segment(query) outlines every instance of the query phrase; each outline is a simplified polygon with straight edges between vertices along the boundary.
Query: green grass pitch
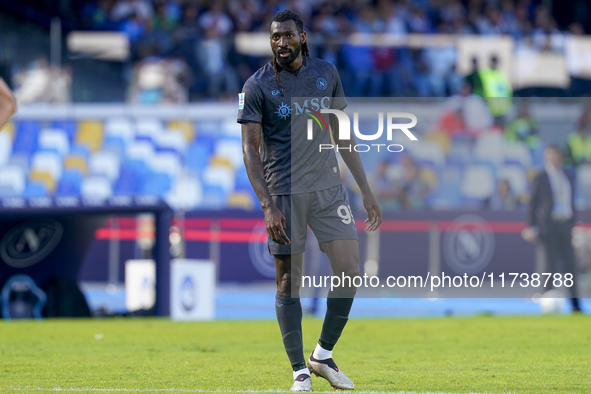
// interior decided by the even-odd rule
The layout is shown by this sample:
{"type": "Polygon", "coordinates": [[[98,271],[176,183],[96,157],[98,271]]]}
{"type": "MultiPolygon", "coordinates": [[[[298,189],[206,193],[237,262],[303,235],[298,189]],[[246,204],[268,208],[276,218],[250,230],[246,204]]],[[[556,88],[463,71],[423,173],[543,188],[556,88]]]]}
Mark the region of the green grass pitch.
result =
{"type": "MultiPolygon", "coordinates": [[[[0,323],[0,391],[42,392],[59,390],[81,392],[153,392],[157,391],[202,392],[216,391],[231,392],[284,392],[291,386],[291,371],[275,321],[174,322],[156,318],[131,319],[18,321],[0,323]]],[[[334,352],[335,359],[340,367],[356,384],[356,392],[474,393],[591,393],[591,315],[563,316],[495,317],[487,316],[455,318],[351,320],[334,352]]],[[[313,350],[321,328],[321,319],[304,319],[305,356],[313,350]]],[[[313,377],[314,391],[333,391],[325,380],[313,377]]]]}

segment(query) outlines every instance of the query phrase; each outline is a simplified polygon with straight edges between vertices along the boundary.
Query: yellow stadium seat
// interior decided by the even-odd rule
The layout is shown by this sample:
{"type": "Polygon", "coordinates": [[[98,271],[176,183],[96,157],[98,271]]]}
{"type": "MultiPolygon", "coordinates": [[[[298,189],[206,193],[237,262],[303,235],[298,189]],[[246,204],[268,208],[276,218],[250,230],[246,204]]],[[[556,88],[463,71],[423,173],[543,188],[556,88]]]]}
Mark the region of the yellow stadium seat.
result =
{"type": "Polygon", "coordinates": [[[229,208],[241,208],[247,210],[252,210],[254,207],[254,202],[250,194],[243,192],[234,192],[229,195],[227,203],[229,208]]]}
{"type": "Polygon", "coordinates": [[[55,190],[56,182],[53,178],[50,173],[42,171],[34,170],[29,173],[29,180],[32,182],[39,182],[45,185],[46,189],[51,193],[55,190]]]}
{"type": "Polygon", "coordinates": [[[195,130],[193,122],[188,120],[172,120],[167,123],[167,128],[172,129],[180,130],[183,134],[185,138],[185,141],[190,142],[194,140],[195,136],[195,130]]]}
{"type": "Polygon", "coordinates": [[[73,170],[77,170],[81,172],[82,174],[86,174],[87,172],[87,166],[85,158],[83,156],[75,155],[69,155],[64,158],[64,168],[66,169],[73,170]]]}
{"type": "Polygon", "coordinates": [[[221,157],[213,156],[210,161],[210,165],[215,166],[225,166],[231,169],[232,170],[234,170],[234,166],[232,164],[229,159],[221,157]]]}
{"type": "Polygon", "coordinates": [[[426,140],[428,141],[432,141],[439,144],[441,148],[447,156],[451,148],[451,139],[448,134],[442,131],[437,131],[431,133],[426,136],[426,140]]]}
{"type": "Polygon", "coordinates": [[[12,122],[7,122],[1,129],[0,127],[0,132],[4,132],[8,133],[13,141],[14,141],[14,132],[15,134],[14,127],[14,123],[12,122]]]}
{"type": "Polygon", "coordinates": [[[95,152],[99,150],[102,145],[103,135],[103,125],[101,121],[81,121],[78,125],[78,132],[76,138],[77,143],[86,145],[91,151],[95,152]]]}

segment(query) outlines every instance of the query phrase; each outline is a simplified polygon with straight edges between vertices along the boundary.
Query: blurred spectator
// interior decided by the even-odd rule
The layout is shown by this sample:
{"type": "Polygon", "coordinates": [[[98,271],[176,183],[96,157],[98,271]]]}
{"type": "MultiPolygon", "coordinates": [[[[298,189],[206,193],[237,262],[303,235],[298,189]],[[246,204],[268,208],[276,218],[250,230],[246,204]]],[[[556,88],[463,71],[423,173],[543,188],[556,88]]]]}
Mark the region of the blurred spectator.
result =
{"type": "Polygon", "coordinates": [[[173,53],[177,56],[183,56],[186,60],[189,66],[195,71],[198,67],[196,46],[198,41],[201,37],[201,30],[197,19],[198,17],[198,8],[196,4],[192,3],[193,4],[186,4],[183,9],[181,19],[179,23],[171,33],[173,49],[173,53]]]}
{"type": "Polygon", "coordinates": [[[402,178],[397,185],[397,197],[402,208],[407,209],[421,209],[426,207],[426,200],[432,189],[432,185],[428,182],[429,178],[426,174],[422,174],[413,159],[409,155],[402,158],[402,178]]]}
{"type": "Polygon", "coordinates": [[[479,72],[480,70],[478,58],[474,56],[472,59],[472,68],[470,74],[467,75],[466,78],[467,83],[470,85],[472,93],[478,96],[483,97],[483,90],[481,77],[479,72]]]}
{"type": "Polygon", "coordinates": [[[541,145],[541,141],[537,133],[538,126],[536,120],[531,116],[528,101],[522,101],[519,109],[518,116],[507,124],[505,128],[505,139],[510,142],[522,141],[531,149],[538,149],[541,145]]]}
{"type": "Polygon", "coordinates": [[[513,94],[512,88],[508,78],[500,67],[500,59],[494,54],[490,59],[490,68],[481,70],[479,72],[483,90],[483,97],[487,98],[487,102],[497,125],[502,125],[504,118],[511,109],[511,98],[513,94]]]}
{"type": "Polygon", "coordinates": [[[565,36],[556,28],[556,22],[552,17],[547,8],[543,5],[539,5],[536,11],[536,18],[535,22],[536,26],[532,32],[532,42],[537,49],[544,51],[548,51],[563,52],[565,44],[565,36]]]}
{"type": "Polygon", "coordinates": [[[203,31],[209,31],[220,37],[225,36],[231,32],[233,28],[233,24],[231,19],[224,11],[224,3],[220,0],[216,0],[212,5],[210,9],[203,14],[199,19],[199,23],[203,31]]]}
{"type": "Polygon", "coordinates": [[[498,183],[497,188],[493,194],[489,198],[484,201],[484,208],[486,208],[497,211],[515,211],[518,207],[518,202],[517,198],[513,194],[510,184],[506,179],[503,179],[498,183]]]}
{"type": "Polygon", "coordinates": [[[567,149],[566,162],[575,166],[586,163],[591,163],[591,105],[588,105],[584,110],[578,122],[578,130],[569,134],[567,138],[567,149]]]}
{"type": "Polygon", "coordinates": [[[198,59],[207,79],[207,92],[209,97],[214,98],[219,97],[222,92],[228,95],[233,94],[239,90],[237,77],[234,70],[227,61],[230,45],[228,34],[232,31],[233,24],[230,18],[223,10],[223,1],[216,0],[213,4],[210,10],[203,14],[199,19],[199,23],[204,33],[204,39],[198,44],[198,59]]]}
{"type": "Polygon", "coordinates": [[[150,20],[153,14],[153,8],[151,2],[148,0],[118,0],[113,7],[112,11],[111,16],[114,21],[121,21],[133,17],[134,15],[140,20],[145,21],[150,20]]]}
{"type": "MultiPolygon", "coordinates": [[[[356,97],[369,96],[376,96],[381,86],[381,81],[378,75],[373,74],[374,65],[371,48],[368,46],[354,45],[350,43],[345,43],[343,49],[346,66],[350,71],[349,82],[350,89],[346,93],[350,96],[356,97]]],[[[374,12],[371,8],[364,8],[358,17],[353,21],[352,26],[353,32],[362,33],[370,33],[375,32],[376,24],[376,20],[374,12]]]]}
{"type": "Polygon", "coordinates": [[[454,45],[448,46],[434,46],[425,48],[423,55],[427,64],[429,65],[430,75],[430,83],[434,97],[443,97],[456,94],[460,90],[460,86],[462,82],[462,77],[456,71],[457,51],[454,45]]]}
{"type": "Polygon", "coordinates": [[[86,27],[92,30],[117,30],[118,25],[112,18],[112,10],[116,0],[98,0],[100,1],[87,3],[83,9],[83,14],[82,16],[86,27]]]}
{"type": "Polygon", "coordinates": [[[413,7],[410,14],[408,18],[408,24],[410,32],[413,33],[426,34],[431,32],[431,24],[426,14],[422,8],[418,7],[413,7]]]}
{"type": "Polygon", "coordinates": [[[182,13],[180,6],[176,2],[170,1],[171,2],[157,4],[152,20],[152,25],[154,29],[169,33],[177,27],[180,22],[180,20],[182,13]]]}
{"type": "MultiPolygon", "coordinates": [[[[147,26],[150,22],[146,19],[142,19],[135,13],[134,13],[128,17],[130,18],[125,19],[120,26],[120,30],[127,35],[131,44],[133,45],[143,37],[145,36],[148,31],[147,26]]],[[[142,45],[145,46],[145,41],[142,45]]]]}
{"type": "Polygon", "coordinates": [[[19,105],[33,103],[65,103],[70,102],[71,98],[72,70],[70,66],[59,67],[49,64],[46,58],[41,58],[33,62],[24,70],[19,71],[14,78],[16,87],[14,93],[16,100],[19,105]]]}
{"type": "Polygon", "coordinates": [[[472,137],[478,135],[481,131],[489,129],[493,124],[493,119],[487,104],[481,97],[474,95],[471,91],[471,85],[465,81],[460,89],[459,95],[454,95],[447,101],[446,106],[447,110],[444,114],[441,120],[441,128],[448,133],[450,137],[461,135],[472,137]]]}
{"type": "Polygon", "coordinates": [[[151,104],[160,103],[185,103],[189,100],[187,92],[191,77],[190,71],[184,61],[172,59],[148,59],[136,64],[134,71],[134,79],[132,85],[130,96],[130,102],[135,103],[151,104]]]}
{"type": "Polygon", "coordinates": [[[400,198],[400,190],[395,186],[394,181],[389,174],[390,165],[388,159],[383,159],[377,164],[375,174],[371,177],[370,181],[373,192],[383,211],[399,209],[400,205],[399,196],[400,198]]]}
{"type": "MultiPolygon", "coordinates": [[[[195,91],[207,91],[209,95],[229,94],[238,91],[234,86],[260,66],[261,57],[235,53],[232,43],[234,32],[266,32],[270,18],[276,11],[289,8],[301,14],[310,33],[312,53],[337,65],[342,74],[345,91],[350,96],[376,96],[380,95],[434,97],[455,95],[461,87],[460,77],[455,67],[457,56],[455,47],[426,46],[410,47],[404,42],[407,34],[509,35],[514,38],[516,51],[564,51],[567,34],[584,35],[584,13],[564,22],[568,25],[568,33],[560,30],[549,8],[541,0],[348,0],[326,1],[276,0],[265,2],[261,0],[222,0],[200,1],[176,0],[85,0],[61,16],[66,20],[70,14],[80,13],[70,23],[77,28],[82,19],[82,27],[91,30],[119,30],[127,35],[132,45],[133,60],[141,60],[152,56],[184,58],[197,75],[195,91]],[[347,38],[350,33],[381,33],[397,35],[403,43],[399,46],[373,46],[372,38],[352,45],[347,38]]],[[[489,68],[483,68],[474,58],[471,71],[467,78],[475,95],[486,97],[512,97],[511,87],[498,66],[499,59],[495,57],[489,68]]],[[[505,104],[509,100],[489,100],[490,104],[505,104]]],[[[496,117],[507,108],[492,108],[496,117]]]]}
{"type": "Polygon", "coordinates": [[[207,92],[209,97],[217,99],[223,91],[227,95],[235,93],[239,90],[236,74],[227,61],[227,49],[228,43],[221,38],[219,31],[216,27],[211,27],[205,31],[205,37],[200,43],[198,47],[198,58],[207,79],[207,92]]]}

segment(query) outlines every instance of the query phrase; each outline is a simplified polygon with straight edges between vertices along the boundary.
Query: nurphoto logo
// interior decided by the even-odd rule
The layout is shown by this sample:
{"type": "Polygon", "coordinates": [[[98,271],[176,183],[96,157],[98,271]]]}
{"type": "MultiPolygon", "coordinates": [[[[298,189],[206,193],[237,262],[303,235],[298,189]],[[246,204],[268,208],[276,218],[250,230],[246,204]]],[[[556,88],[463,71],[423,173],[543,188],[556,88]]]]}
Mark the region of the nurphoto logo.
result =
{"type": "MultiPolygon", "coordinates": [[[[325,118],[321,114],[334,114],[337,118],[339,126],[339,140],[351,140],[351,123],[348,115],[344,112],[339,110],[322,108],[319,112],[312,110],[313,113],[307,113],[312,118],[307,120],[307,140],[314,140],[314,120],[321,130],[328,129],[328,124],[325,118]]],[[[394,131],[399,130],[403,132],[411,141],[417,141],[416,136],[409,130],[418,124],[416,116],[410,113],[400,112],[388,112],[386,115],[386,126],[387,140],[392,142],[394,131]],[[394,123],[394,119],[400,119],[402,118],[411,120],[407,123],[394,123]]],[[[381,147],[385,147],[387,151],[395,153],[403,151],[404,147],[399,144],[358,144],[354,145],[340,146],[333,144],[319,144],[319,151],[333,149],[337,151],[342,150],[354,150],[358,152],[368,152],[375,149],[379,152],[381,147]]],[[[378,129],[376,133],[372,134],[364,134],[359,131],[359,117],[358,112],[354,112],[353,131],[357,139],[364,141],[374,141],[378,139],[383,135],[384,129],[384,113],[379,111],[378,118],[378,129]]]]}

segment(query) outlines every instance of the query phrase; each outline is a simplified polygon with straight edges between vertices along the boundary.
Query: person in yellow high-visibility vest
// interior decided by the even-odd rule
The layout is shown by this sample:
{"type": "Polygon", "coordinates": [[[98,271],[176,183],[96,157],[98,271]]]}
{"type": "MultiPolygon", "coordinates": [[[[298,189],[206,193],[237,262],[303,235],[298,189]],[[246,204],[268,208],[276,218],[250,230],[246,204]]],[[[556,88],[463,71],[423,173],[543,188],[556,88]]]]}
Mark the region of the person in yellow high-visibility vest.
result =
{"type": "Polygon", "coordinates": [[[499,60],[497,56],[493,55],[490,60],[490,68],[481,70],[479,73],[482,86],[483,97],[485,97],[489,106],[490,111],[495,118],[495,123],[500,124],[505,115],[511,110],[511,106],[513,93],[511,85],[507,77],[499,67],[499,60]]]}
{"type": "Polygon", "coordinates": [[[526,101],[522,101],[519,110],[517,117],[510,121],[505,127],[505,140],[509,142],[524,142],[530,149],[536,149],[542,146],[542,142],[538,135],[538,126],[537,122],[530,113],[529,103],[526,101]]]}
{"type": "Polygon", "coordinates": [[[587,164],[591,164],[591,135],[590,135],[587,127],[571,133],[567,136],[567,162],[575,166],[587,163],[587,164]]]}
{"type": "Polygon", "coordinates": [[[567,137],[567,141],[565,163],[575,166],[587,163],[587,164],[591,164],[591,104],[588,104],[583,110],[578,122],[577,130],[570,133],[567,137]]]}

